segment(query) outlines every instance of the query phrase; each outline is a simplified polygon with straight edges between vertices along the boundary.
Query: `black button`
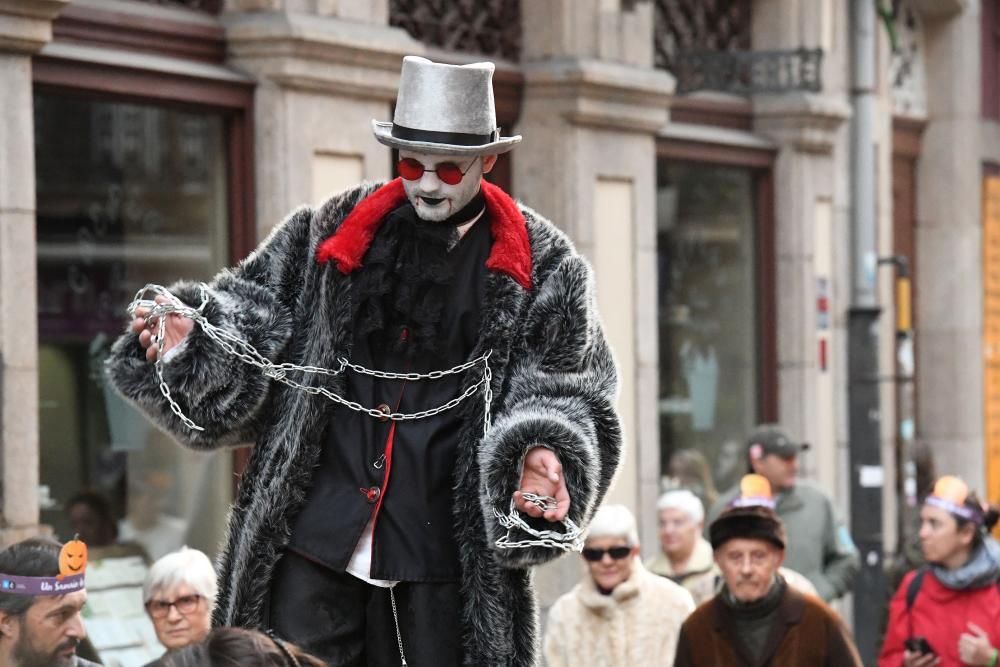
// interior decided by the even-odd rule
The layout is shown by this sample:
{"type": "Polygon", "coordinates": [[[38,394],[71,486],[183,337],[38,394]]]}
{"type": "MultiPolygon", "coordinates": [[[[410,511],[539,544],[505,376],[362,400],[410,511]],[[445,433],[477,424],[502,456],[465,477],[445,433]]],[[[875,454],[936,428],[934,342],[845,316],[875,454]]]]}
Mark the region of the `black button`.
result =
{"type": "Polygon", "coordinates": [[[388,421],[391,413],[391,409],[388,405],[383,403],[377,406],[376,409],[384,415],[377,418],[382,422],[388,421]]]}

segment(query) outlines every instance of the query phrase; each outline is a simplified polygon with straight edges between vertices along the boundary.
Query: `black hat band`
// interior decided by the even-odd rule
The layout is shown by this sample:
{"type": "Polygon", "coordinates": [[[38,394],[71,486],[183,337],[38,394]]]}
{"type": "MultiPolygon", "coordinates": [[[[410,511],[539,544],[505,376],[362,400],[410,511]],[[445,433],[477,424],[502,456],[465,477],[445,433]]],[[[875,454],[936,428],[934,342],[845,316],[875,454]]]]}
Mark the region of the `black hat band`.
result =
{"type": "Polygon", "coordinates": [[[478,146],[490,144],[499,136],[499,128],[493,132],[485,134],[479,134],[455,132],[448,132],[414,129],[393,123],[391,134],[396,139],[419,142],[468,146],[478,146]]]}

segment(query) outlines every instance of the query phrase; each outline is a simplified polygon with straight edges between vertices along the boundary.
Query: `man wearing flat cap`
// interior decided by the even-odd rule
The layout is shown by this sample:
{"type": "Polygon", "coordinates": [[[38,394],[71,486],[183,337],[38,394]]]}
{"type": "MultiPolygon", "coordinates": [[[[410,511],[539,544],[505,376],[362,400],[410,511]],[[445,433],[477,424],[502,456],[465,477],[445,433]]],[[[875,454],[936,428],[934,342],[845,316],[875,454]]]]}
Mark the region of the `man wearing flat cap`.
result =
{"type": "MultiPolygon", "coordinates": [[[[776,503],[775,510],[787,529],[788,545],[785,562],[786,567],[807,577],[824,600],[829,601],[837,599],[849,591],[860,566],[860,556],[846,528],[837,516],[830,498],[816,486],[798,479],[799,454],[809,448],[809,444],[794,439],[777,424],[761,424],[751,433],[746,444],[749,470],[766,478],[774,492],[776,503]]],[[[711,523],[740,493],[736,487],[723,494],[709,510],[707,524],[711,523]]]]}
{"type": "Polygon", "coordinates": [[[741,482],[738,494],[709,527],[714,560],[722,573],[724,584],[720,592],[697,609],[682,625],[674,663],[675,667],[832,667],[861,667],[862,663],[845,626],[826,604],[814,596],[804,594],[786,583],[779,571],[785,556],[786,538],[785,526],[775,512],[769,482],[759,474],[747,474],[741,482]]]}
{"type": "Polygon", "coordinates": [[[571,547],[607,490],[620,458],[621,433],[615,408],[616,370],[596,312],[590,267],[558,228],[482,178],[521,137],[503,137],[495,119],[491,62],[454,67],[411,56],[404,58],[394,120],[372,123],[376,140],[399,151],[398,179],[351,188],[317,207],[294,210],[248,258],[207,285],[178,283],[158,298],[161,306],[192,304],[187,316],[139,307],[130,332],[116,342],[107,368],[117,389],[187,446],[204,450],[252,440],[256,444],[235,500],[221,562],[215,623],[267,629],[336,665],[537,665],[540,634],[530,569],[571,547]],[[237,359],[220,341],[228,335],[255,351],[237,359]]]}

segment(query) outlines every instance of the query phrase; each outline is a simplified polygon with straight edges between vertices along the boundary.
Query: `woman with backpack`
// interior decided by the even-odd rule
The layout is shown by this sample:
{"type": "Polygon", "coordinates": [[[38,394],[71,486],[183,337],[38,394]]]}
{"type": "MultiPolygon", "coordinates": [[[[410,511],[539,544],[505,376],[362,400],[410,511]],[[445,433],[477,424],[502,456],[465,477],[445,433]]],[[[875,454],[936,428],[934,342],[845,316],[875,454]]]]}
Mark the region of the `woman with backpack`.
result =
{"type": "Polygon", "coordinates": [[[928,564],[906,575],[890,604],[889,623],[878,663],[879,667],[924,667],[997,666],[1000,658],[1000,546],[988,535],[1000,516],[995,508],[982,505],[964,481],[953,476],[939,478],[921,510],[920,544],[923,555],[928,564]]]}

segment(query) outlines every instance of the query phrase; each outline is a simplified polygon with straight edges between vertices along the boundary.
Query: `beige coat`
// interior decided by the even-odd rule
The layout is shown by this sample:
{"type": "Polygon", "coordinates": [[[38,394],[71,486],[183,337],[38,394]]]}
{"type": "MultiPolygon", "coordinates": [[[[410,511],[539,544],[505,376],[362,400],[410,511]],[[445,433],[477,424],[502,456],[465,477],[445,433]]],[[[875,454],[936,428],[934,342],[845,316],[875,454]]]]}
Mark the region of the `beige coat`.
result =
{"type": "Polygon", "coordinates": [[[716,584],[719,578],[719,571],[714,561],[712,548],[709,542],[699,536],[688,562],[686,570],[682,575],[677,573],[666,554],[662,553],[647,562],[647,568],[653,573],[668,578],[681,585],[691,593],[696,606],[713,596],[716,591],[716,584]]]}
{"type": "Polygon", "coordinates": [[[635,558],[633,574],[609,595],[602,595],[596,588],[589,574],[567,594],[558,599],[550,611],[544,642],[544,655],[549,667],[671,667],[681,625],[694,608],[693,600],[685,589],[669,580],[651,573],[635,558]]]}

